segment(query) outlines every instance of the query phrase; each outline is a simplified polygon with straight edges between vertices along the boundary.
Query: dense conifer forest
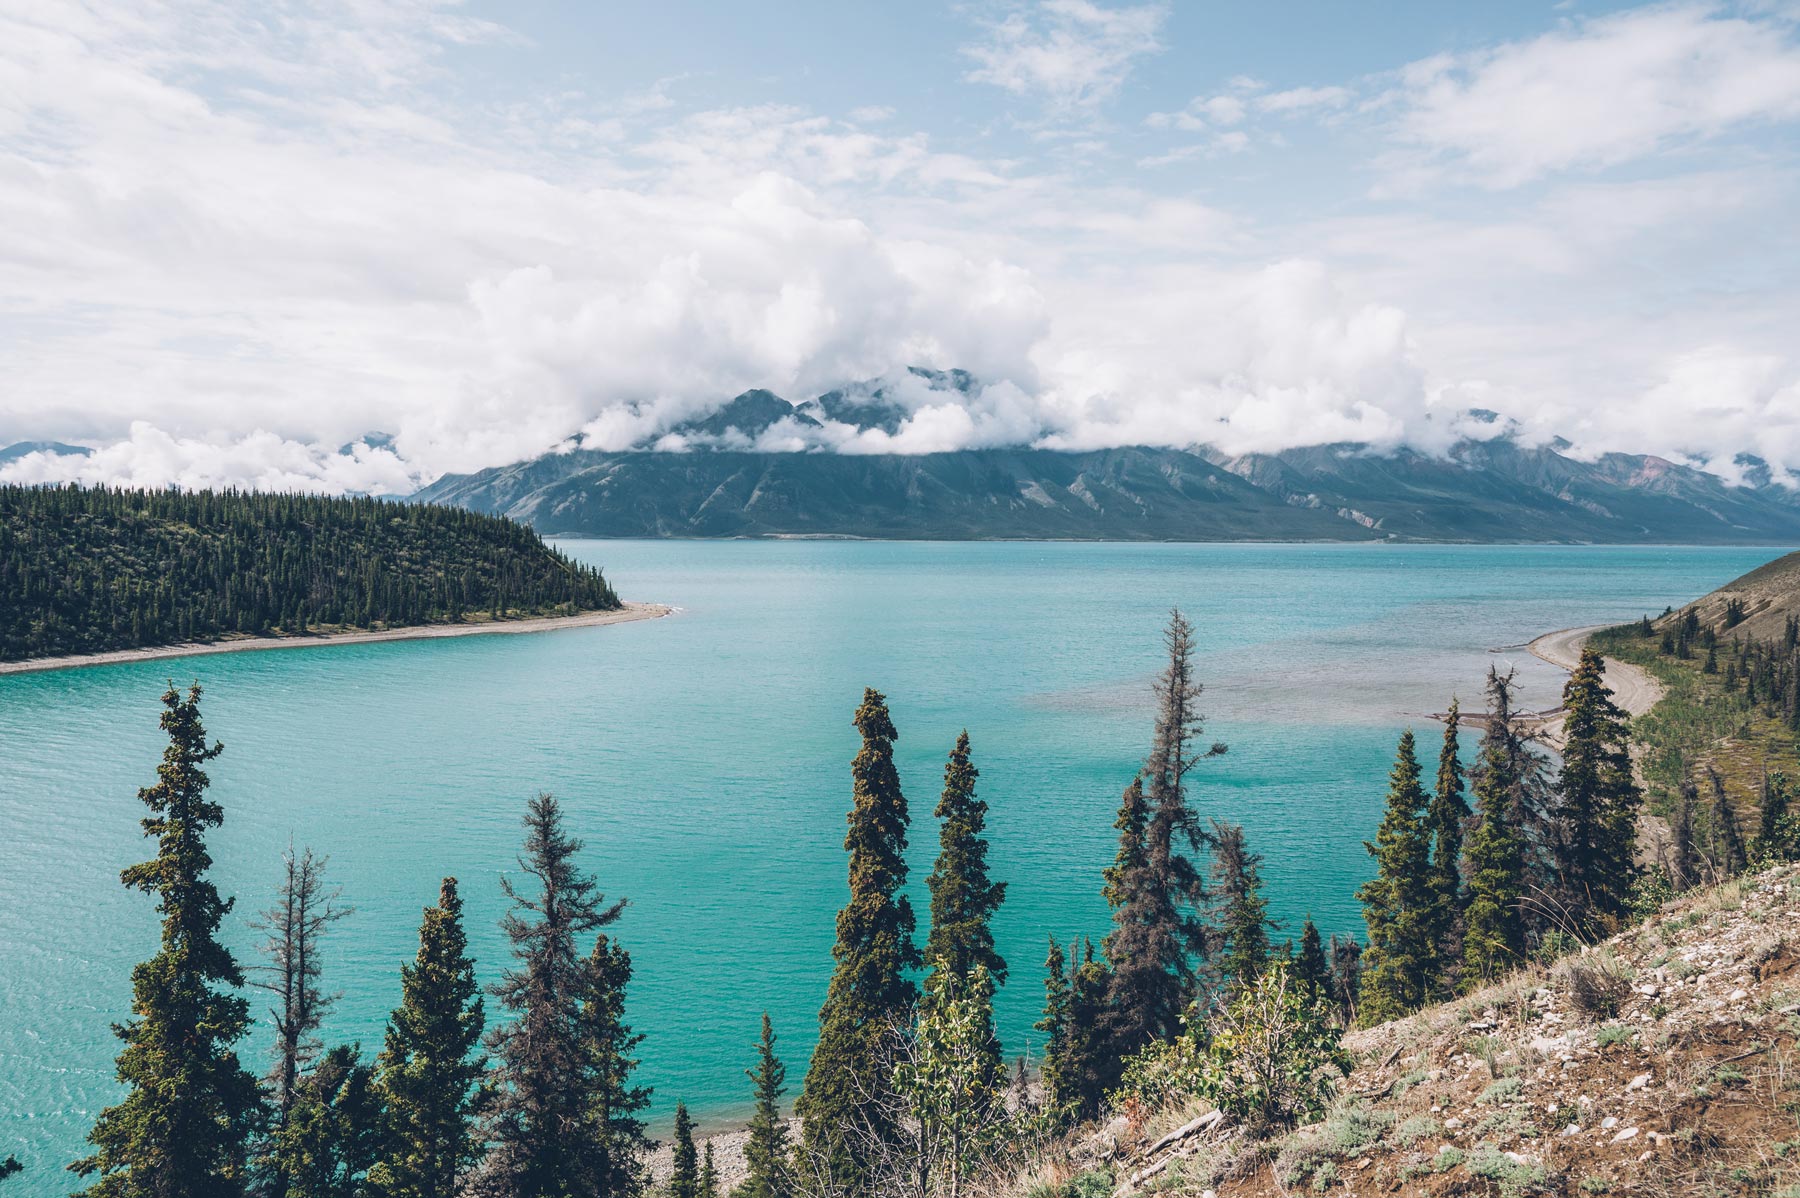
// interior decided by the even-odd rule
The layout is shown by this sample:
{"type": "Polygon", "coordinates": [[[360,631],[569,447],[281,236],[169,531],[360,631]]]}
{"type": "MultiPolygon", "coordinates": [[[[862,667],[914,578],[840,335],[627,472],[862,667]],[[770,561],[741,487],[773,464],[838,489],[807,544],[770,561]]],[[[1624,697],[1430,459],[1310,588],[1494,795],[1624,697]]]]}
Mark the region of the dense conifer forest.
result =
{"type": "Polygon", "coordinates": [[[572,562],[528,528],[508,520],[441,506],[297,494],[0,486],[0,660],[78,654],[251,635],[296,634],[575,613],[616,608],[619,600],[598,570],[572,562]]]}

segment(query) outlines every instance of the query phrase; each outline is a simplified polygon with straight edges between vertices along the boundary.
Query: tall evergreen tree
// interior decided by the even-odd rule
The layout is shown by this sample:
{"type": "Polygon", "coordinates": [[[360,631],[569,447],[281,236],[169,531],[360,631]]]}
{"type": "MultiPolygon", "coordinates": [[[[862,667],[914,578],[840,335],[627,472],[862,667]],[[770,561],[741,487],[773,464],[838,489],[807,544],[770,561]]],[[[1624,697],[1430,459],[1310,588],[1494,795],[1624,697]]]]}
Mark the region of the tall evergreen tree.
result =
{"type": "Polygon", "coordinates": [[[490,1031],[488,1041],[499,1068],[483,1190],[503,1198],[581,1198],[604,1193],[609,1165],[596,1121],[597,1086],[590,1049],[583,1037],[583,1007],[592,994],[591,972],[578,949],[577,938],[618,920],[624,900],[607,905],[592,878],[582,873],[574,861],[583,845],[564,831],[560,806],[551,794],[539,794],[530,801],[524,823],[528,833],[519,866],[534,881],[530,891],[521,891],[505,876],[501,886],[514,906],[502,923],[517,963],[491,991],[515,1019],[490,1031]]]}
{"type": "Polygon", "coordinates": [[[1629,914],[1629,892],[1637,874],[1634,856],[1637,819],[1642,797],[1633,775],[1626,713],[1612,701],[1612,692],[1604,683],[1604,661],[1597,650],[1587,647],[1562,693],[1565,712],[1563,762],[1556,789],[1560,807],[1554,858],[1560,880],[1559,898],[1569,917],[1581,931],[1590,935],[1610,932],[1629,914]]]}
{"type": "Polygon", "coordinates": [[[1155,1040],[1172,1038],[1180,1032],[1182,1012],[1197,993],[1198,969],[1208,956],[1207,893],[1203,875],[1193,856],[1206,848],[1208,839],[1188,802],[1187,777],[1198,761],[1226,752],[1224,744],[1197,749],[1204,722],[1197,705],[1204,688],[1194,676],[1192,627],[1176,609],[1163,636],[1169,661],[1155,685],[1158,711],[1151,753],[1139,780],[1127,790],[1118,821],[1121,836],[1118,859],[1107,875],[1105,893],[1113,912],[1114,928],[1103,944],[1109,979],[1106,1023],[1114,1058],[1121,1060],[1155,1040]]]}
{"type": "Polygon", "coordinates": [[[1216,968],[1224,986],[1235,988],[1251,985],[1266,965],[1270,954],[1269,931],[1277,926],[1267,918],[1267,901],[1261,894],[1262,884],[1258,871],[1262,856],[1248,850],[1241,825],[1214,821],[1211,829],[1214,843],[1213,893],[1218,915],[1216,968]]]}
{"type": "Polygon", "coordinates": [[[415,961],[401,970],[401,1003],[390,1016],[383,1051],[376,1064],[376,1090],[384,1112],[382,1145],[371,1175],[371,1190],[382,1198],[455,1198],[465,1177],[484,1151],[475,1130],[484,1092],[478,1084],[486,1070],[486,1058],[474,1054],[484,1030],[485,1014],[462,922],[462,905],[455,877],[442,880],[437,905],[424,909],[415,961]]]}
{"type": "Polygon", "coordinates": [[[788,1198],[793,1193],[788,1128],[780,1109],[780,1099],[785,1090],[786,1069],[775,1053],[776,1038],[767,1012],[762,1017],[757,1067],[746,1072],[754,1087],[754,1106],[744,1151],[746,1170],[745,1180],[734,1193],[734,1198],[788,1198]]]}
{"type": "Polygon", "coordinates": [[[1465,794],[1465,778],[1459,754],[1460,704],[1453,699],[1446,717],[1433,795],[1427,817],[1428,832],[1432,841],[1431,879],[1434,894],[1432,928],[1434,959],[1430,970],[1433,995],[1439,995],[1453,989],[1453,978],[1460,968],[1463,900],[1461,866],[1464,831],[1471,813],[1465,794]]]}
{"type": "Polygon", "coordinates": [[[876,1139],[891,1139],[896,1130],[884,1121],[891,1104],[874,1100],[892,1087],[878,1060],[882,1038],[907,1021],[918,994],[906,972],[921,963],[913,937],[915,921],[909,900],[902,892],[908,871],[905,857],[908,811],[893,761],[893,742],[898,738],[882,694],[868,688],[853,720],[864,742],[852,765],[853,800],[845,846],[850,855],[850,897],[837,919],[836,965],[820,1015],[820,1035],[795,1109],[802,1121],[805,1148],[839,1188],[856,1193],[866,1185],[869,1163],[867,1137],[849,1137],[844,1133],[860,1119],[876,1139]]]}
{"type": "Polygon", "coordinates": [[[1672,885],[1679,891],[1687,889],[1699,881],[1698,855],[1694,843],[1693,815],[1697,800],[1697,790],[1691,778],[1686,778],[1681,784],[1674,818],[1671,822],[1671,834],[1669,872],[1672,885]]]}
{"type": "MultiPolygon", "coordinates": [[[[981,965],[995,986],[1004,983],[1007,965],[996,950],[990,921],[1005,897],[1005,884],[990,881],[987,863],[988,842],[983,837],[987,804],[974,795],[978,772],[970,761],[970,744],[966,730],[960,734],[946,765],[944,790],[934,813],[942,823],[939,854],[929,881],[931,924],[924,956],[934,970],[948,970],[953,978],[968,978],[976,965],[981,965]]],[[[990,1034],[986,1042],[997,1069],[1002,1064],[1000,1040],[990,1034]]],[[[928,981],[923,1001],[928,1004],[932,990],[928,981]]]]}
{"type": "Polygon", "coordinates": [[[1067,1045],[1070,1029],[1071,988],[1066,954],[1054,936],[1049,936],[1045,966],[1045,1000],[1040,1019],[1034,1025],[1034,1029],[1044,1034],[1043,1053],[1040,1076],[1047,1106],[1054,1108],[1064,1101],[1061,1077],[1066,1067],[1067,1045]]]}
{"type": "Polygon", "coordinates": [[[1736,817],[1728,798],[1722,776],[1710,765],[1707,770],[1714,797],[1712,819],[1717,847],[1713,855],[1721,875],[1729,877],[1742,872],[1748,867],[1748,857],[1736,817]]]}
{"type": "Polygon", "coordinates": [[[1436,954],[1436,893],[1430,866],[1430,832],[1426,822],[1428,801],[1422,786],[1413,733],[1402,733],[1392,769],[1385,813],[1374,843],[1364,847],[1376,861],[1377,875],[1358,889],[1357,896],[1363,904],[1370,940],[1363,957],[1359,1008],[1361,1020],[1370,1025],[1405,1015],[1423,1004],[1436,954]]]}
{"type": "Polygon", "coordinates": [[[1328,944],[1331,979],[1331,994],[1339,1017],[1345,1026],[1355,1024],[1358,1015],[1357,1004],[1361,986],[1361,959],[1363,948],[1354,936],[1333,933],[1328,944]]]}
{"type": "Polygon", "coordinates": [[[1490,670],[1490,699],[1494,701],[1474,775],[1477,820],[1465,844],[1465,874],[1467,889],[1463,939],[1465,984],[1485,980],[1512,966],[1525,949],[1525,928],[1519,908],[1524,892],[1524,846],[1514,821],[1516,793],[1522,784],[1520,761],[1504,683],[1496,671],[1490,670]]]}
{"type": "Polygon", "coordinates": [[[115,1028],[124,1045],[117,1062],[117,1078],[129,1088],[124,1099],[102,1111],[88,1137],[95,1153],[70,1166],[78,1175],[98,1177],[82,1193],[83,1198],[229,1198],[244,1191],[248,1143],[261,1118],[258,1082],[242,1065],[233,1047],[250,1025],[247,1000],[231,991],[244,985],[240,968],[216,935],[232,905],[206,876],[211,864],[204,833],[223,823],[223,806],[205,796],[210,780],[203,766],[223,752],[219,744],[208,745],[198,709],[202,690],[196,683],[184,697],[170,684],[159,725],[169,738],[155,784],[138,792],[152,814],[141,822],[145,835],[157,841],[157,857],[122,871],[123,885],[155,895],[162,918],[160,951],[133,970],[133,1018],[115,1028]]]}
{"type": "Polygon", "coordinates": [[[704,1144],[698,1182],[698,1198],[719,1198],[719,1183],[712,1140],[708,1139],[704,1144]]]}
{"type": "Polygon", "coordinates": [[[668,1190],[669,1198],[699,1198],[698,1154],[693,1137],[693,1123],[684,1102],[678,1100],[675,1106],[672,1148],[672,1169],[668,1190]]]}
{"type": "Polygon", "coordinates": [[[1784,776],[1778,773],[1773,775],[1765,774],[1762,781],[1759,808],[1759,829],[1754,845],[1754,850],[1758,858],[1765,861],[1790,861],[1800,849],[1800,829],[1796,827],[1789,814],[1791,800],[1789,788],[1784,776]]]}
{"type": "Polygon", "coordinates": [[[1304,921],[1299,950],[1295,958],[1292,974],[1295,984],[1301,987],[1308,1002],[1318,1001],[1329,993],[1330,979],[1330,968],[1318,930],[1309,913],[1304,921]]]}
{"type": "Polygon", "coordinates": [[[643,1037],[625,1022],[625,996],[633,972],[629,953],[614,940],[601,933],[587,959],[580,1022],[580,1039],[591,1080],[589,1109],[598,1151],[600,1191],[612,1198],[629,1198],[642,1192],[648,1182],[644,1156],[655,1145],[648,1139],[642,1113],[648,1108],[652,1096],[650,1088],[634,1084],[631,1077],[640,1062],[634,1054],[643,1037]]]}
{"type": "MultiPolygon", "coordinates": [[[[1083,938],[1079,955],[1072,945],[1067,957],[1067,1014],[1051,1097],[1053,1106],[1073,1116],[1090,1116],[1098,1112],[1105,1094],[1118,1084],[1121,1068],[1106,1022],[1112,993],[1107,965],[1096,959],[1091,941],[1083,938]]],[[[1047,1057],[1045,1069],[1051,1068],[1047,1057]]]]}

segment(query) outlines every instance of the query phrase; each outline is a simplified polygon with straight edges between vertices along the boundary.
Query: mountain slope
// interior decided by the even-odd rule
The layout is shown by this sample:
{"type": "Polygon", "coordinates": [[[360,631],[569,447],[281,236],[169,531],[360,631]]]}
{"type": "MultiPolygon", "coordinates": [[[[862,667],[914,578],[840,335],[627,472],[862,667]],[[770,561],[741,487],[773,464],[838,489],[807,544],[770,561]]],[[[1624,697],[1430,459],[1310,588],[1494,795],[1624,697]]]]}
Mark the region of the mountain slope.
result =
{"type": "MultiPolygon", "coordinates": [[[[1710,474],[1655,458],[1614,454],[1591,463],[1501,439],[1463,444],[1447,459],[1404,450],[1382,455],[1358,446],[1332,445],[1233,457],[1202,449],[1132,448],[1084,452],[997,448],[917,455],[774,453],[705,449],[682,453],[573,451],[436,481],[415,497],[521,519],[546,534],[609,537],[703,537],[813,535],[938,539],[1043,538],[1141,540],[1401,540],[1477,542],[1768,544],[1800,541],[1800,510],[1780,487],[1732,487],[1710,474]]],[[[689,427],[748,444],[778,421],[813,422],[806,413],[765,392],[741,397],[716,417],[689,427]]]]}

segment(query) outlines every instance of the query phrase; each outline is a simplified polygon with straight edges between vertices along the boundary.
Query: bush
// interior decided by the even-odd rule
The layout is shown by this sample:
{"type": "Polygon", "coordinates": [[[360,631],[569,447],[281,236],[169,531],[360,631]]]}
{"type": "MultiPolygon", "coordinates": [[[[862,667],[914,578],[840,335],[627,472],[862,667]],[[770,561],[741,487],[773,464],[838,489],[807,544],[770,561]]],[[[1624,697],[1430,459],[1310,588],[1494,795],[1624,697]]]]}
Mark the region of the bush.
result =
{"type": "Polygon", "coordinates": [[[1590,1018],[1611,1018],[1616,1016],[1631,992],[1632,969],[1606,950],[1567,959],[1558,969],[1559,980],[1572,1005],[1590,1018]]]}
{"type": "Polygon", "coordinates": [[[1096,1168],[1079,1174],[1069,1180],[1065,1190],[1066,1198],[1109,1198],[1114,1188],[1114,1177],[1111,1170],[1104,1168],[1096,1168]]]}
{"type": "Polygon", "coordinates": [[[1290,982],[1287,963],[1276,960],[1211,1021],[1209,1041],[1198,1062],[1197,1094],[1214,1102],[1226,1115],[1256,1128],[1291,1125],[1326,1108],[1341,1077],[1349,1073],[1354,1062],[1341,1046],[1341,1032],[1331,1024],[1322,1005],[1307,999],[1290,982]]]}

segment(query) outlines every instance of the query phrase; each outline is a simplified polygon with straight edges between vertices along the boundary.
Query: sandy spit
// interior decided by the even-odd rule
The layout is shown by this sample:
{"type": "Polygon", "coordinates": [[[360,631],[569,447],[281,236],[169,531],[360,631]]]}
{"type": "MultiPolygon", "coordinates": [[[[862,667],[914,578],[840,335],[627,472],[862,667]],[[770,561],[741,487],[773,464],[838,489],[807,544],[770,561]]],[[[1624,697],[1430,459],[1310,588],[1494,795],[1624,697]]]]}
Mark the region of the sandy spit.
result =
{"type": "Polygon", "coordinates": [[[373,631],[286,637],[252,637],[215,642],[159,646],[84,655],[31,659],[0,663],[0,675],[127,663],[159,659],[244,651],[262,651],[335,645],[495,634],[520,634],[609,625],[658,618],[671,614],[674,609],[666,605],[650,603],[625,603],[617,610],[562,617],[546,617],[473,624],[438,624],[373,631]]]}

